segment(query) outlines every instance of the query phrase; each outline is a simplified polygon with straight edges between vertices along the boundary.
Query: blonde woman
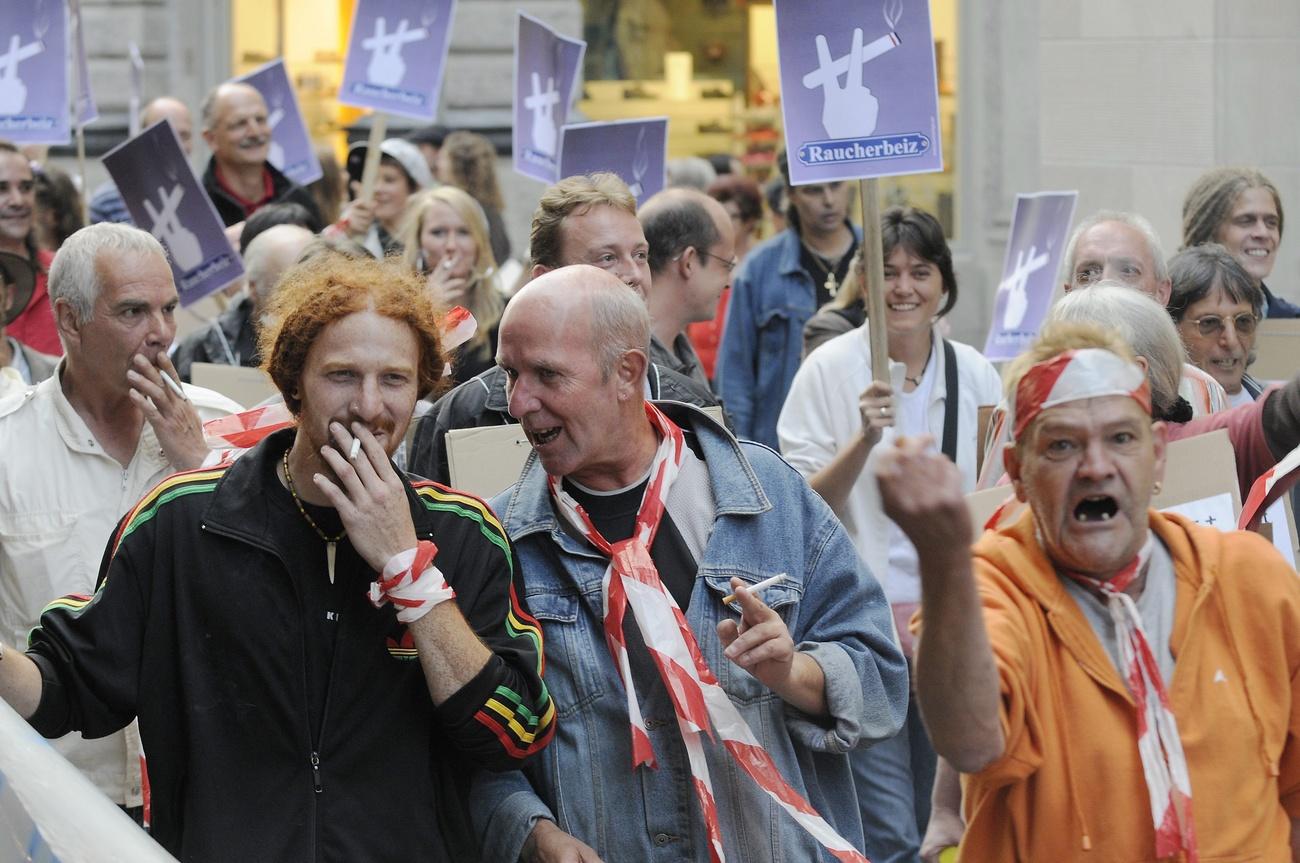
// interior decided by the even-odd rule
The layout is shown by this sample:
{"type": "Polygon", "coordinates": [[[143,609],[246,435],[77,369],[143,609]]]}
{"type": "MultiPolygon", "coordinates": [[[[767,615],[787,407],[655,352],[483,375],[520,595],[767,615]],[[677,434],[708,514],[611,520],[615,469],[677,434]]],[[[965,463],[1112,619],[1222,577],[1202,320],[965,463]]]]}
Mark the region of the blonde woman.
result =
{"type": "Polygon", "coordinates": [[[505,301],[497,284],[497,267],[488,238],[487,222],[481,207],[470,195],[453,186],[442,186],[417,195],[409,203],[400,236],[404,247],[403,260],[411,268],[426,275],[428,286],[442,307],[463,306],[473,314],[478,325],[474,337],[456,349],[452,365],[452,387],[494,365],[497,330],[505,301]]]}

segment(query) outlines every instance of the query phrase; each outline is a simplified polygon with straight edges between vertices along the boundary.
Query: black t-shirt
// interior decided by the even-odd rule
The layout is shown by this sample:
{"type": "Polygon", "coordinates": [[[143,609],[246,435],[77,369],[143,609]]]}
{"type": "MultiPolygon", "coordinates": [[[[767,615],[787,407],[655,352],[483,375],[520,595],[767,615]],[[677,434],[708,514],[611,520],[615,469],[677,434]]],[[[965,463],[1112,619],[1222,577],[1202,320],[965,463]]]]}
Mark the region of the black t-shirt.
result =
{"type": "MultiPolygon", "coordinates": [[[[827,274],[827,267],[823,259],[811,252],[805,244],[801,242],[800,251],[800,266],[811,276],[816,292],[816,308],[820,308],[832,299],[830,291],[826,288],[827,274]]],[[[856,234],[853,234],[853,240],[847,252],[843,255],[834,269],[836,284],[842,287],[859,245],[856,234]]]]}

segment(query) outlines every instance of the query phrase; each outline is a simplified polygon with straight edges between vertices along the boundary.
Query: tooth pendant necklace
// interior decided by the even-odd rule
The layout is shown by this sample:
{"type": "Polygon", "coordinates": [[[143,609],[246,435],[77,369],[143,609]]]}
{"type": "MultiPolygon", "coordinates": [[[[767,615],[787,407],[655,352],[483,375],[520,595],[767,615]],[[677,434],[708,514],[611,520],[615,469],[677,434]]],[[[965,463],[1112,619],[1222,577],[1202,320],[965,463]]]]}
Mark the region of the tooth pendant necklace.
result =
{"type": "Polygon", "coordinates": [[[312,529],[326,543],[326,556],[328,576],[331,586],[335,581],[335,567],[337,548],[337,543],[346,536],[346,530],[341,531],[335,536],[329,536],[320,528],[307,512],[296,492],[288,462],[289,453],[287,449],[283,458],[283,468],[287,486],[300,513],[312,529]]]}

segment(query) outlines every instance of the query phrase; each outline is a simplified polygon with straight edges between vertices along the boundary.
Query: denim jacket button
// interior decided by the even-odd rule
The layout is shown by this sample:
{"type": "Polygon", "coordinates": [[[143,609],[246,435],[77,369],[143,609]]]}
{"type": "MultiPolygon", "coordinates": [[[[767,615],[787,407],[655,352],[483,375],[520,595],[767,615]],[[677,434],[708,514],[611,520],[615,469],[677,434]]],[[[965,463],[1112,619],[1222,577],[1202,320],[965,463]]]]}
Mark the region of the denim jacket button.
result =
{"type": "Polygon", "coordinates": [[[654,834],[653,841],[656,846],[662,846],[667,844],[676,838],[664,833],[654,834]]]}

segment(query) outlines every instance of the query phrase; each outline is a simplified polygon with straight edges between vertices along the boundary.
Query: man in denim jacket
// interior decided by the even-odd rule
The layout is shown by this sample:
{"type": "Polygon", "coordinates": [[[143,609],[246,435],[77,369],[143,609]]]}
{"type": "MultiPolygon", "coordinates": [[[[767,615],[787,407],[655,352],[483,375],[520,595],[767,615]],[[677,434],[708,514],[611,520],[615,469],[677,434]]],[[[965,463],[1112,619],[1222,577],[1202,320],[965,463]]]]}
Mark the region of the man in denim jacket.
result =
{"type": "MultiPolygon", "coordinates": [[[[863,837],[846,752],[896,733],[907,702],[907,671],[893,638],[887,604],[836,518],[794,470],[766,447],[739,442],[697,409],[667,401],[650,408],[642,396],[650,324],[642,301],[610,275],[592,267],[574,265],[537,278],[513,299],[502,321],[498,362],[508,376],[511,414],[519,418],[534,447],[518,484],[493,501],[519,556],[527,603],[546,631],[545,681],[559,712],[556,738],[529,772],[477,777],[470,803],[485,861],[708,861],[710,840],[674,708],[632,612],[623,617],[628,666],[623,679],[607,645],[602,583],[611,559],[596,546],[607,541],[617,552],[646,516],[643,502],[658,496],[665,447],[682,430],[681,464],[664,493],[666,511],[648,548],[656,577],[680,608],[704,660],[775,769],[848,844],[860,849],[863,837]],[[633,735],[624,679],[634,681],[641,722],[658,769],[633,766],[633,735]],[[744,588],[778,573],[785,580],[752,594],[744,588]],[[573,499],[591,519],[585,528],[573,517],[573,499]],[[742,619],[722,598],[736,592],[742,619]]],[[[721,847],[734,860],[831,860],[823,847],[752,780],[722,745],[731,736],[714,727],[699,736],[712,785],[721,847]]],[[[650,642],[661,646],[666,634],[656,627],[650,642]]]]}

